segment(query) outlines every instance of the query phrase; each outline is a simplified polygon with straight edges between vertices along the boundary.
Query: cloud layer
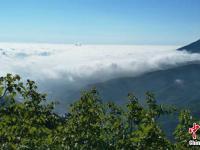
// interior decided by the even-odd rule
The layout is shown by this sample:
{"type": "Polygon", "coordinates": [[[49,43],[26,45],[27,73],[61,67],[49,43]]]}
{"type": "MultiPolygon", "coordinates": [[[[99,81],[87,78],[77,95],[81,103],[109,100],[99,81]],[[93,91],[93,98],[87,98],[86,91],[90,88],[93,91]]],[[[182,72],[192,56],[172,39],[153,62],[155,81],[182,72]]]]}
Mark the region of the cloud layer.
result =
{"type": "MultiPolygon", "coordinates": [[[[54,100],[59,100],[64,103],[69,103],[73,98],[73,93],[76,92],[90,84],[120,77],[133,77],[143,73],[173,67],[187,63],[198,62],[200,61],[200,54],[192,54],[185,51],[177,51],[175,46],[142,46],[120,45],[72,45],[50,44],[27,44],[5,43],[0,43],[0,76],[10,73],[19,74],[25,79],[30,78],[28,79],[36,80],[39,84],[40,89],[47,93],[54,100]]],[[[176,84],[182,83],[178,78],[176,84]]]]}
{"type": "Polygon", "coordinates": [[[52,80],[61,78],[67,82],[98,82],[108,80],[114,78],[126,76],[135,76],[139,74],[153,70],[163,69],[167,66],[173,66],[193,61],[199,61],[200,59],[199,54],[190,54],[186,52],[176,51],[176,47],[172,46],[134,46],[112,45],[82,45],[82,46],[54,44],[30,44],[0,43],[0,60],[1,68],[0,75],[3,75],[8,72],[20,74],[26,78],[31,78],[37,80],[43,80],[50,79],[52,80]]]}

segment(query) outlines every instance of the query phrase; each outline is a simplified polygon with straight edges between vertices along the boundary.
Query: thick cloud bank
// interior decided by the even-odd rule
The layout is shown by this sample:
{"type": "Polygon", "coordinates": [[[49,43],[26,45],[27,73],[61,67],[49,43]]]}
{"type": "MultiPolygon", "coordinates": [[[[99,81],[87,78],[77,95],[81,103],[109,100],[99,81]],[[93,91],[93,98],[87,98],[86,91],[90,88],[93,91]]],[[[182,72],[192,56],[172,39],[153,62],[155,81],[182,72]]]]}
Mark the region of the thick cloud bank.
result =
{"type": "Polygon", "coordinates": [[[84,45],[80,46],[72,45],[50,44],[24,44],[4,43],[0,43],[0,75],[6,74],[7,72],[20,74],[25,78],[30,78],[36,80],[48,80],[46,79],[56,80],[61,79],[66,82],[73,83],[77,83],[79,82],[84,84],[103,81],[108,80],[114,78],[126,76],[134,76],[148,71],[161,69],[193,61],[200,61],[200,54],[190,54],[186,52],[176,51],[176,46],[134,46],[112,45],[84,45]]]}
{"type": "MultiPolygon", "coordinates": [[[[58,100],[64,104],[72,102],[71,100],[76,99],[78,91],[90,84],[100,82],[119,77],[136,76],[146,72],[173,67],[187,63],[198,62],[200,61],[200,54],[191,54],[184,51],[177,51],[175,46],[142,46],[108,45],[72,45],[50,44],[24,44],[4,43],[0,43],[0,76],[10,73],[19,74],[25,79],[30,78],[28,79],[36,80],[39,84],[40,90],[47,92],[50,98],[54,100],[58,100]]],[[[64,112],[66,109],[65,105],[58,105],[58,112],[64,112]]],[[[176,83],[181,84],[182,82],[177,79],[176,83]]]]}

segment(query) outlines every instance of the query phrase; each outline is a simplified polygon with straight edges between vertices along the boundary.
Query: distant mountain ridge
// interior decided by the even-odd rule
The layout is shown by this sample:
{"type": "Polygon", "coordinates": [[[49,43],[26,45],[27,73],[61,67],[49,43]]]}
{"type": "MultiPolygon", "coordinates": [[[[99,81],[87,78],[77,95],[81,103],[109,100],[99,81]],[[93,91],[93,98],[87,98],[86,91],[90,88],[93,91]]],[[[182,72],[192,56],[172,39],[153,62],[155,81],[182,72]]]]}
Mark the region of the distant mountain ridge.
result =
{"type": "Polygon", "coordinates": [[[190,44],[180,48],[177,50],[184,50],[194,53],[200,53],[200,39],[190,44]]]}

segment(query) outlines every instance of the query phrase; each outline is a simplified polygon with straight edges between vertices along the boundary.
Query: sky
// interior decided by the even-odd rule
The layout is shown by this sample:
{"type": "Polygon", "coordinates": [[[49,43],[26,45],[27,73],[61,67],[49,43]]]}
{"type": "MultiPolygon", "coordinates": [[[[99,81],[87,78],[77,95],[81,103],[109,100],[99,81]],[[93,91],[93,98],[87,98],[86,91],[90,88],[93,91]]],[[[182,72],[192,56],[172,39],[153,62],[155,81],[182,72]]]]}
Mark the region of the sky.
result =
{"type": "Polygon", "coordinates": [[[58,43],[75,43],[79,42],[85,44],[140,44],[144,45],[148,44],[159,45],[184,45],[194,41],[200,39],[200,0],[0,0],[0,42],[9,42],[58,43]]]}

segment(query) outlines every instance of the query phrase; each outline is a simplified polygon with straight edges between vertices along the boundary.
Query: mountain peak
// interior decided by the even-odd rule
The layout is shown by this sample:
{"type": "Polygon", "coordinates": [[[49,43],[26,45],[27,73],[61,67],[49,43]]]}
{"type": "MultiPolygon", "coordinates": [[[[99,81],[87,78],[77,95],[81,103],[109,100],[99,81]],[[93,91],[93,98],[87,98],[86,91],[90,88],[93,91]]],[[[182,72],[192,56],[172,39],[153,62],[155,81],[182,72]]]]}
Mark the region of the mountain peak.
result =
{"type": "Polygon", "coordinates": [[[194,53],[200,53],[200,39],[190,44],[180,48],[177,50],[184,50],[194,53]]]}

